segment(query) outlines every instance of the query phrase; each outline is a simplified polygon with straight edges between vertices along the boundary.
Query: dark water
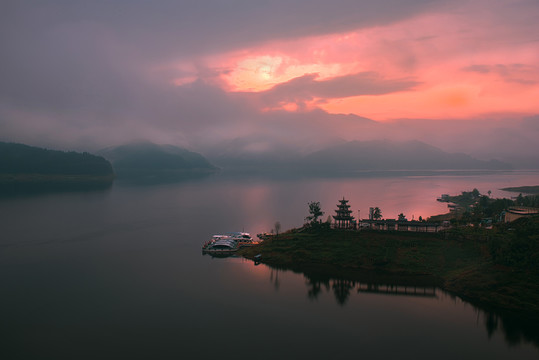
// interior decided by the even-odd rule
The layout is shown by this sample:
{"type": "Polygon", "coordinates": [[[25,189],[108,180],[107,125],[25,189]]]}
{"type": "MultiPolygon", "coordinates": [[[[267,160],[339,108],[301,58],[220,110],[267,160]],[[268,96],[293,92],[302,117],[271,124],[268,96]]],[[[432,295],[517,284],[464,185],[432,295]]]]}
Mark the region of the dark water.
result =
{"type": "Polygon", "coordinates": [[[539,176],[535,173],[493,175],[392,177],[353,179],[267,181],[216,177],[184,183],[154,186],[115,186],[107,191],[46,194],[0,198],[0,280],[1,336],[0,359],[49,359],[142,358],[146,359],[235,358],[369,358],[453,359],[457,358],[534,359],[539,357],[537,328],[532,324],[486,312],[434,288],[422,284],[374,283],[377,279],[355,282],[273,269],[238,258],[217,259],[201,255],[201,244],[214,233],[243,230],[255,233],[270,230],[276,220],[280,221],[284,229],[302,224],[309,201],[321,201],[326,215],[332,213],[338,198],[345,196],[351,200],[352,209],[366,215],[369,206],[380,206],[385,217],[394,217],[400,212],[423,217],[444,211],[444,205],[433,200],[442,193],[456,193],[476,187],[482,192],[508,186],[539,184],[539,176]]]}

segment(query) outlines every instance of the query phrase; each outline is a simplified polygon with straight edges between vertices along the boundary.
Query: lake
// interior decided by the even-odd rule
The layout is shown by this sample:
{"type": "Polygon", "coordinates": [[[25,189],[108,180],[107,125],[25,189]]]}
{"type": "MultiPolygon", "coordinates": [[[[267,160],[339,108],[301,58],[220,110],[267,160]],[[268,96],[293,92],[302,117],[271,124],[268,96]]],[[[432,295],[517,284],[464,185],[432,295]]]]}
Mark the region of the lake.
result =
{"type": "Polygon", "coordinates": [[[2,359],[191,358],[333,358],[378,358],[453,359],[458,358],[537,359],[539,355],[539,332],[535,325],[479,309],[441,290],[419,284],[371,281],[354,282],[274,269],[240,258],[215,258],[201,254],[201,244],[216,233],[245,230],[254,234],[270,230],[278,220],[284,229],[301,226],[308,213],[308,201],[320,201],[326,217],[334,213],[338,199],[348,198],[355,216],[367,217],[369,207],[379,206],[385,218],[396,218],[402,211],[410,220],[446,212],[446,204],[435,201],[442,193],[455,194],[476,188],[482,193],[492,190],[492,196],[517,196],[498,190],[504,186],[539,185],[539,172],[505,172],[475,173],[441,172],[425,174],[415,173],[367,174],[354,178],[307,179],[295,178],[268,179],[230,176],[225,173],[194,181],[148,186],[136,186],[118,183],[106,191],[57,193],[0,197],[0,266],[2,359]]]}

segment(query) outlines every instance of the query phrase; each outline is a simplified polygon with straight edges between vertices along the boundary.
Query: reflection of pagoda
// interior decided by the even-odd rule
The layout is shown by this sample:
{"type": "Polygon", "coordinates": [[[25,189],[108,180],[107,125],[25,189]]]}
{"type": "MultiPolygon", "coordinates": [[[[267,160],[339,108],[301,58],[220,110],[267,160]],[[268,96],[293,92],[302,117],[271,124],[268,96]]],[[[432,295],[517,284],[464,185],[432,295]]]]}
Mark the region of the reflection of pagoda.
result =
{"type": "Polygon", "coordinates": [[[350,295],[350,291],[354,288],[355,284],[355,282],[347,280],[341,279],[336,279],[334,280],[333,281],[333,290],[338,303],[342,306],[346,303],[350,295]]]}
{"type": "Polygon", "coordinates": [[[350,210],[350,206],[347,199],[346,201],[343,196],[343,200],[339,200],[340,204],[337,204],[338,208],[336,211],[336,215],[332,215],[335,221],[335,228],[353,228],[353,222],[354,218],[355,217],[351,216],[352,210],[350,210]]]}

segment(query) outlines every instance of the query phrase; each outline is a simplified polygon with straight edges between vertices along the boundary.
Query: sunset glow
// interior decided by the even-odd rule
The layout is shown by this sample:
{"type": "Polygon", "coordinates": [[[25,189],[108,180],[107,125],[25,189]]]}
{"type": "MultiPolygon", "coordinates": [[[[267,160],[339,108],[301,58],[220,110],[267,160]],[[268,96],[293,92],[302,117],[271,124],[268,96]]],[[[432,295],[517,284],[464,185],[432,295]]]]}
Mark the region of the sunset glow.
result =
{"type": "Polygon", "coordinates": [[[76,359],[80,358],[201,359],[256,357],[276,359],[393,358],[502,359],[539,360],[538,237],[539,209],[539,0],[113,0],[3,0],[0,9],[0,270],[2,318],[2,359],[76,359]],[[230,347],[239,338],[241,350],[230,347]]]}
{"type": "Polygon", "coordinates": [[[267,90],[278,84],[286,82],[306,74],[315,73],[319,74],[321,79],[327,78],[340,75],[343,71],[343,64],[308,63],[283,55],[279,56],[265,55],[255,55],[239,59],[230,73],[222,76],[230,86],[230,91],[247,92],[257,92],[267,90]]]}
{"type": "Polygon", "coordinates": [[[92,2],[87,11],[80,7],[53,7],[47,3],[13,2],[6,17],[0,71],[0,133],[5,140],[47,145],[59,137],[65,139],[67,148],[84,144],[89,149],[137,139],[149,139],[158,143],[172,143],[209,151],[217,144],[233,142],[246,151],[275,151],[285,145],[304,152],[341,139],[360,140],[384,138],[419,140],[460,152],[468,142],[462,136],[484,127],[481,122],[499,120],[488,142],[467,149],[489,159],[493,143],[509,141],[504,148],[534,154],[539,108],[539,2],[530,0],[405,0],[313,2],[276,0],[262,4],[240,1],[225,5],[222,1],[210,0],[202,2],[174,2],[154,5],[92,2]],[[454,132],[454,138],[431,140],[444,130],[454,132]],[[406,121],[398,131],[388,125],[406,121]],[[119,16],[127,9],[134,16],[119,16]],[[506,128],[513,129],[508,137],[506,128]]]}
{"type": "Polygon", "coordinates": [[[226,64],[230,70],[221,76],[230,92],[244,92],[257,93],[269,91],[308,74],[317,74],[315,81],[319,83],[337,77],[345,77],[364,72],[376,73],[381,81],[393,81],[397,79],[410,79],[418,84],[409,88],[374,92],[369,94],[370,89],[348,88],[346,96],[323,97],[312,93],[307,102],[297,103],[282,100],[277,106],[261,107],[263,111],[281,109],[292,112],[306,110],[306,103],[310,104],[309,108],[318,107],[332,113],[351,113],[377,120],[387,120],[399,118],[428,118],[433,119],[474,117],[490,113],[515,113],[532,114],[539,111],[539,77],[538,73],[539,51],[536,40],[530,38],[531,34],[519,33],[523,38],[518,41],[508,41],[508,34],[497,29],[490,33],[481,24],[493,22],[497,19],[487,17],[479,19],[477,24],[468,23],[464,15],[458,12],[453,14],[429,14],[387,26],[369,28],[351,32],[273,42],[233,53],[220,55],[213,61],[226,64]]]}

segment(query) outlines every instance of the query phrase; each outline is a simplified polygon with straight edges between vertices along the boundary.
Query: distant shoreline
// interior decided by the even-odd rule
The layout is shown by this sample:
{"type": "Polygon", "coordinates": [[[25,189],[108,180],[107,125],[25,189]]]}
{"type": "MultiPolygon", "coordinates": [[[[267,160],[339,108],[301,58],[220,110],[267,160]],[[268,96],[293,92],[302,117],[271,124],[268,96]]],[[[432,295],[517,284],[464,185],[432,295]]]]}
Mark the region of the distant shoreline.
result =
{"type": "Polygon", "coordinates": [[[539,194],[539,185],[537,186],[528,186],[512,187],[502,188],[501,190],[505,191],[518,193],[533,194],[539,194]]]}

